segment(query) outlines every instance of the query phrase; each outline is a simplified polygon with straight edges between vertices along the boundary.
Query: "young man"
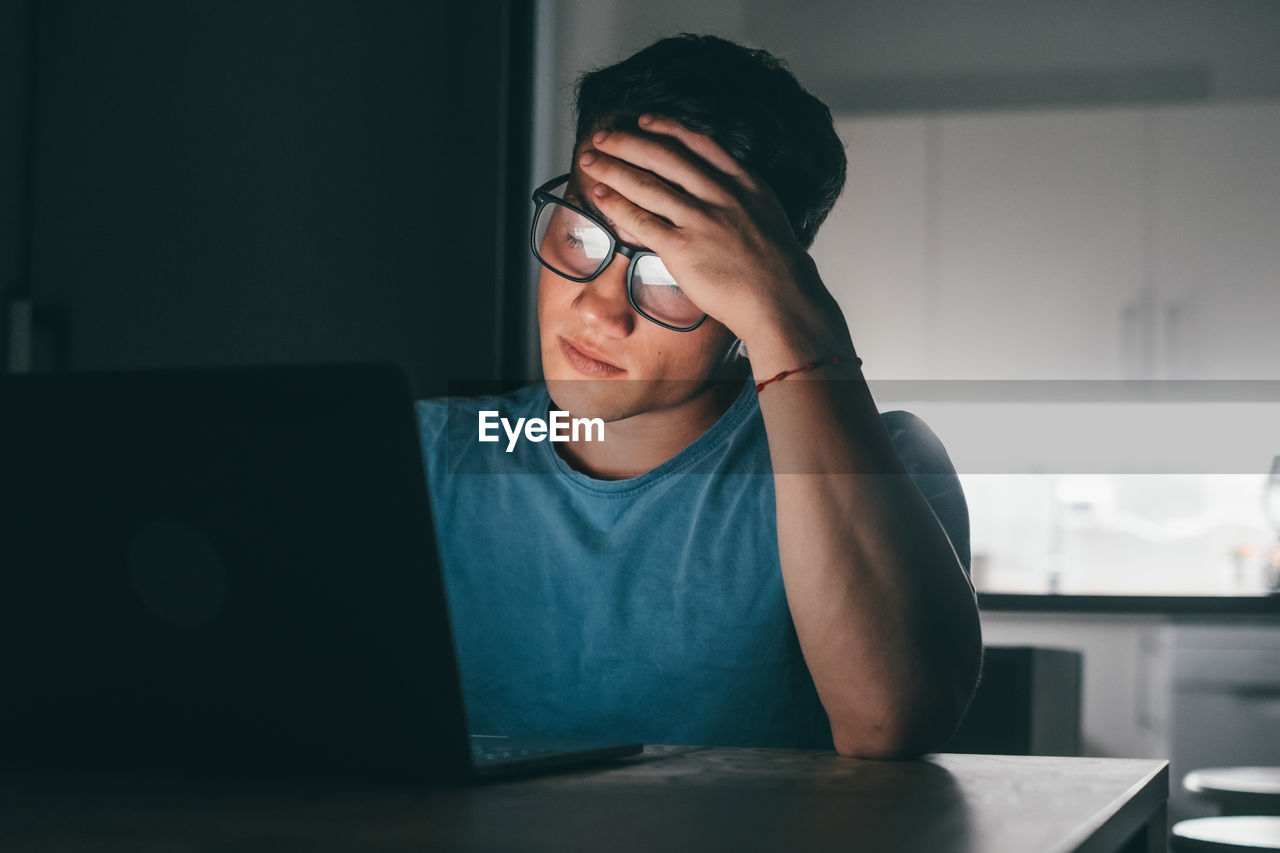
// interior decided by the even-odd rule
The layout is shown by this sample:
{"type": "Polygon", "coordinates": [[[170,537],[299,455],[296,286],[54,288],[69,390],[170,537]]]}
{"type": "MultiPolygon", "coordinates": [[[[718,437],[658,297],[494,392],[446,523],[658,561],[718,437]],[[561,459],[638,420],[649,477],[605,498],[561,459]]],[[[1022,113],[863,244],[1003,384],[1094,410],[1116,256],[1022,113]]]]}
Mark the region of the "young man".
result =
{"type": "Polygon", "coordinates": [[[585,76],[578,87],[578,141],[568,181],[551,181],[535,193],[534,251],[542,263],[538,302],[544,382],[500,398],[423,402],[419,415],[466,699],[472,730],[724,745],[830,747],[849,757],[900,757],[935,749],[958,725],[977,680],[982,650],[974,594],[967,576],[968,522],[964,499],[946,452],[927,426],[907,413],[877,413],[844,319],[805,250],[844,185],[845,158],[828,113],[773,57],[712,37],[682,36],[657,42],[624,62],[585,76]],[[588,428],[560,443],[509,430],[522,419],[548,419],[550,409],[602,421],[604,442],[588,428]]]}

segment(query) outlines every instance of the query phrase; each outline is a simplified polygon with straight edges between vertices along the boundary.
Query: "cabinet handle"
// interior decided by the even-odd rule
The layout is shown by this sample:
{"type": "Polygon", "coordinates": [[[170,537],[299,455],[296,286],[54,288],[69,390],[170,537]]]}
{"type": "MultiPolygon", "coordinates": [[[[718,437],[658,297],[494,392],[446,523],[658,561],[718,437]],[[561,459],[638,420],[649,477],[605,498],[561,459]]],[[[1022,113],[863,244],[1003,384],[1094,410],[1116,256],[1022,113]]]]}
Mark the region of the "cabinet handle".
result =
{"type": "Polygon", "coordinates": [[[1164,319],[1165,365],[1169,378],[1187,378],[1182,376],[1183,371],[1182,334],[1183,307],[1181,301],[1173,301],[1166,304],[1164,308],[1164,319]]]}
{"type": "Polygon", "coordinates": [[[1122,378],[1135,378],[1140,376],[1140,306],[1137,300],[1131,300],[1124,304],[1121,310],[1121,360],[1122,378]]]}
{"type": "Polygon", "coordinates": [[[1154,347],[1157,322],[1155,297],[1150,291],[1142,291],[1136,297],[1125,304],[1121,310],[1121,328],[1124,365],[1128,378],[1148,379],[1154,374],[1154,347]]]}
{"type": "Polygon", "coordinates": [[[1280,701],[1280,685],[1238,685],[1229,689],[1234,696],[1245,700],[1258,701],[1280,701]]]}
{"type": "Polygon", "coordinates": [[[1280,685],[1243,685],[1234,687],[1229,691],[1232,696],[1239,701],[1250,706],[1253,712],[1271,718],[1280,719],[1280,685]]]}

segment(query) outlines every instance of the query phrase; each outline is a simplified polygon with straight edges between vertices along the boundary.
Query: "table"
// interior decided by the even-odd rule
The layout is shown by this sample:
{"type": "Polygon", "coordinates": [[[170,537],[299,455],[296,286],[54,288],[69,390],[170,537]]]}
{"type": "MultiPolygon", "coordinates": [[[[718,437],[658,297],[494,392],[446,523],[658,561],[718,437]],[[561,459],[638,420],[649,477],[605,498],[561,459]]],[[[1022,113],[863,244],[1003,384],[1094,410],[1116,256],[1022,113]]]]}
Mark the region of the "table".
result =
{"type": "Polygon", "coordinates": [[[557,850],[828,850],[1011,853],[1066,851],[1164,852],[1168,763],[1148,760],[940,754],[907,763],[851,760],[823,751],[656,746],[609,764],[523,779],[449,787],[429,787],[346,780],[243,778],[177,772],[0,767],[0,848],[9,852],[256,850],[289,851],[557,850]]]}

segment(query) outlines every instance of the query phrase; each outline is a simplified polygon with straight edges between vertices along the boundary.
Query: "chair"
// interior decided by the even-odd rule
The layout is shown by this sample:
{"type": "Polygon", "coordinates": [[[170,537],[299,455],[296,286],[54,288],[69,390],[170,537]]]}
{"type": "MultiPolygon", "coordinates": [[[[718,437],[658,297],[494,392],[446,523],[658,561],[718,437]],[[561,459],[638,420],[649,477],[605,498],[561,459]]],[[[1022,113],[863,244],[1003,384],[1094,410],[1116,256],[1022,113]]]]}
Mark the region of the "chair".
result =
{"type": "Polygon", "coordinates": [[[1081,755],[1081,694],[1082,656],[1079,651],[1047,648],[990,646],[985,648],[982,677],[966,715],[958,729],[939,752],[1022,755],[1075,756],[1081,755]]]}
{"type": "Polygon", "coordinates": [[[1240,853],[1244,851],[1280,851],[1280,816],[1223,816],[1183,820],[1174,825],[1171,835],[1171,853],[1240,853]]]}
{"type": "Polygon", "coordinates": [[[1236,851],[1280,851],[1280,767],[1224,767],[1200,769],[1187,774],[1183,781],[1184,789],[1216,805],[1222,816],[1184,820],[1174,825],[1171,835],[1171,850],[1175,853],[1196,853],[1236,851]]]}
{"type": "Polygon", "coordinates": [[[1183,781],[1183,787],[1188,791],[1216,805],[1222,815],[1280,815],[1280,767],[1226,767],[1199,769],[1187,774],[1183,781]]]}

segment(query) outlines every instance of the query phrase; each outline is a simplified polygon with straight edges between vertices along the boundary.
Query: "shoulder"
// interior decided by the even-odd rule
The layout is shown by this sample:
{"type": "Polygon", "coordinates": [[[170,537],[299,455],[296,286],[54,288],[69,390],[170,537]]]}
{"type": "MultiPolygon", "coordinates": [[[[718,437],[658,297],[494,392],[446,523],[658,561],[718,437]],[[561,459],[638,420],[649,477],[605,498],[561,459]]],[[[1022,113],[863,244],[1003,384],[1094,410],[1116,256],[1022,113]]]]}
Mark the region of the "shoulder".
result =
{"type": "Polygon", "coordinates": [[[941,440],[923,419],[908,411],[894,410],[882,414],[881,419],[898,453],[910,474],[955,474],[955,468],[941,440]]]}
{"type": "Polygon", "coordinates": [[[896,410],[882,413],[882,421],[902,462],[913,482],[926,499],[945,530],[963,565],[968,571],[970,564],[970,544],[969,513],[962,486],[953,463],[942,441],[923,419],[907,411],[896,410]]]}

